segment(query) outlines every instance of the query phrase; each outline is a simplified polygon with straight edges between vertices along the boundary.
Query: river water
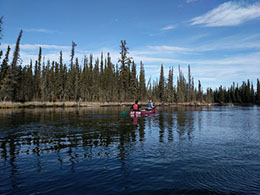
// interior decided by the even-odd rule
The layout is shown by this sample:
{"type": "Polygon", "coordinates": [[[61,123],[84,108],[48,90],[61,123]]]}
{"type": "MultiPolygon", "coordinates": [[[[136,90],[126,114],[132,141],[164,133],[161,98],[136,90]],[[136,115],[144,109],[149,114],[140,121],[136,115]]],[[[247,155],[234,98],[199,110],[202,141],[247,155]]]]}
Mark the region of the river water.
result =
{"type": "Polygon", "coordinates": [[[260,107],[245,107],[159,108],[157,115],[133,119],[127,116],[119,115],[125,108],[72,108],[8,110],[0,110],[0,194],[260,194],[260,107]]]}

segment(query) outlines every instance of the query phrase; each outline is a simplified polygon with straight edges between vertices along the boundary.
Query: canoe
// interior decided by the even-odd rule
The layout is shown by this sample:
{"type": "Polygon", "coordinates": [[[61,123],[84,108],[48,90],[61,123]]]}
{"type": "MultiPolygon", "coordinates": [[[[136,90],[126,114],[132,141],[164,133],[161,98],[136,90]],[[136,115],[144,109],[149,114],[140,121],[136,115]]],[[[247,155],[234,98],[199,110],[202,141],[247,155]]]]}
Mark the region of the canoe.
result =
{"type": "Polygon", "coordinates": [[[156,108],[155,108],[151,110],[147,110],[135,111],[130,111],[129,114],[131,117],[136,117],[145,115],[156,114],[157,112],[156,108]]]}

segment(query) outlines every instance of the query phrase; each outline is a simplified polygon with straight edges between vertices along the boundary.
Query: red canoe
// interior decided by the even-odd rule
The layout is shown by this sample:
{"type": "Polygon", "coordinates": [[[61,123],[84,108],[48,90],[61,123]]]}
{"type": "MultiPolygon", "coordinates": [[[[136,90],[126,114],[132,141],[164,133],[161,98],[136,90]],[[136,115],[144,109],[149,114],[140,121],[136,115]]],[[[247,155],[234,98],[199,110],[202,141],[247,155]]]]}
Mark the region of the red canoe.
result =
{"type": "Polygon", "coordinates": [[[147,110],[135,111],[130,111],[129,113],[131,117],[136,117],[145,115],[156,114],[157,112],[156,108],[155,108],[151,110],[147,110]]]}

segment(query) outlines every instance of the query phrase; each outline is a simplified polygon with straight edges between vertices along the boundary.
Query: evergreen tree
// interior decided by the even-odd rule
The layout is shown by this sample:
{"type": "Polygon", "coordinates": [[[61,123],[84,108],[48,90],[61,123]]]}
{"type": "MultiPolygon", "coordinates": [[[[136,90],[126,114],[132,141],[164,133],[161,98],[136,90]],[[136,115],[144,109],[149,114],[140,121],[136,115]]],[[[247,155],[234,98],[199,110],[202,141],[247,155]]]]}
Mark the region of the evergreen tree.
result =
{"type": "Polygon", "coordinates": [[[88,77],[89,74],[88,59],[85,55],[84,58],[84,60],[83,71],[81,75],[81,87],[80,89],[81,93],[80,91],[81,96],[85,102],[87,100],[89,96],[88,91],[89,93],[88,79],[89,75],[88,77]]]}
{"type": "Polygon", "coordinates": [[[90,54],[89,59],[89,72],[87,82],[88,82],[89,90],[89,100],[92,101],[93,101],[94,97],[93,99],[94,94],[93,93],[94,89],[93,82],[94,84],[93,69],[93,56],[94,55],[90,54]]]}
{"type": "Polygon", "coordinates": [[[101,54],[100,66],[99,83],[99,95],[100,101],[104,101],[104,90],[105,92],[104,85],[104,56],[102,51],[101,54]]]}
{"type": "Polygon", "coordinates": [[[179,78],[177,80],[177,101],[178,103],[185,102],[185,94],[186,82],[182,72],[180,68],[180,65],[179,68],[179,78]]]}
{"type": "Polygon", "coordinates": [[[75,97],[75,87],[76,71],[74,66],[74,62],[75,48],[77,46],[75,42],[72,41],[71,57],[70,64],[70,68],[67,74],[66,87],[65,92],[66,96],[68,99],[69,100],[73,100],[74,98],[74,100],[78,97],[75,97]]]}
{"type": "Polygon", "coordinates": [[[95,62],[93,72],[93,91],[92,89],[93,95],[93,100],[95,101],[99,101],[99,60],[97,57],[97,60],[95,62]]]}
{"type": "Polygon", "coordinates": [[[0,84],[1,86],[1,81],[6,77],[9,66],[8,64],[9,58],[9,54],[11,49],[9,45],[8,46],[7,50],[5,56],[5,57],[2,62],[0,69],[0,84]]]}
{"type": "Polygon", "coordinates": [[[136,66],[133,60],[132,62],[131,74],[130,79],[129,94],[130,100],[133,101],[137,98],[138,82],[136,74],[136,66]]]}
{"type": "Polygon", "coordinates": [[[245,97],[245,101],[246,103],[250,103],[251,97],[251,92],[250,87],[251,87],[249,78],[247,81],[246,92],[245,97]]]}
{"type": "MultiPolygon", "coordinates": [[[[2,31],[3,17],[0,17],[0,42],[3,36],[2,31]]],[[[2,56],[3,55],[3,51],[1,49],[0,52],[0,60],[2,56]]],[[[0,44],[1,46],[1,41],[0,44]]]]}
{"type": "Polygon", "coordinates": [[[54,68],[55,66],[54,71],[54,84],[53,82],[55,90],[54,92],[55,100],[61,99],[60,98],[61,94],[60,93],[60,89],[59,91],[61,84],[60,76],[59,63],[55,62],[54,65],[55,63],[54,68]]]}
{"type": "Polygon", "coordinates": [[[187,95],[187,100],[189,103],[192,99],[192,80],[191,76],[190,65],[188,65],[188,80],[187,95]]]}
{"type": "Polygon", "coordinates": [[[58,73],[59,79],[59,83],[58,87],[57,91],[58,89],[59,99],[61,100],[63,99],[65,94],[64,93],[65,89],[66,73],[65,66],[64,68],[63,62],[63,58],[62,51],[60,51],[59,64],[59,75],[58,73]]]}
{"type": "Polygon", "coordinates": [[[140,68],[139,83],[139,99],[141,100],[145,100],[146,98],[146,90],[145,77],[145,73],[144,66],[141,60],[140,64],[140,68]]]}
{"type": "Polygon", "coordinates": [[[10,48],[9,44],[7,50],[5,57],[2,62],[0,70],[0,100],[5,100],[6,98],[6,93],[9,93],[5,90],[11,90],[8,85],[11,81],[7,78],[8,74],[8,71],[10,71],[10,66],[8,65],[10,49],[10,48]]]}
{"type": "Polygon", "coordinates": [[[38,55],[38,59],[35,63],[34,72],[34,99],[36,100],[40,99],[40,95],[41,87],[40,89],[41,81],[41,66],[42,50],[40,46],[38,55]]]}
{"type": "Polygon", "coordinates": [[[123,99],[127,98],[129,85],[129,79],[130,71],[129,66],[126,65],[129,64],[130,66],[131,58],[127,56],[129,53],[128,49],[130,48],[126,47],[126,42],[125,40],[121,40],[121,44],[120,49],[121,47],[120,55],[121,53],[121,58],[118,59],[118,62],[121,63],[120,72],[120,76],[122,87],[122,97],[123,99]]]}
{"type": "Polygon", "coordinates": [[[213,103],[214,99],[213,94],[213,92],[211,88],[207,88],[206,101],[209,103],[213,103]]]}
{"type": "Polygon", "coordinates": [[[223,103],[225,101],[225,97],[224,92],[222,85],[219,87],[219,92],[218,99],[220,103],[223,103]]]}
{"type": "MultiPolygon", "coordinates": [[[[3,31],[2,27],[3,21],[3,17],[0,17],[0,40],[1,40],[3,36],[2,31],[3,31]]],[[[0,43],[1,45],[1,41],[0,43]]]]}
{"type": "Polygon", "coordinates": [[[107,60],[106,75],[106,85],[105,85],[107,90],[106,93],[106,101],[110,102],[111,101],[118,100],[118,96],[117,89],[118,80],[119,80],[117,76],[118,76],[118,74],[117,72],[113,72],[115,71],[113,67],[113,65],[111,61],[110,53],[108,53],[107,56],[107,60]]]}
{"type": "Polygon", "coordinates": [[[165,98],[165,90],[164,81],[165,83],[164,78],[164,74],[163,65],[161,65],[160,75],[159,86],[159,98],[162,102],[163,101],[165,100],[164,96],[165,98]]]}
{"type": "Polygon", "coordinates": [[[33,76],[32,65],[32,61],[30,61],[30,65],[29,66],[26,70],[25,78],[26,82],[24,83],[26,83],[25,90],[26,91],[25,94],[25,100],[27,101],[31,101],[33,97],[33,87],[32,89],[33,83],[33,76]]]}
{"type": "Polygon", "coordinates": [[[21,67],[18,66],[19,61],[20,57],[20,53],[19,55],[20,49],[20,41],[22,36],[22,32],[24,31],[21,30],[17,39],[15,48],[13,56],[13,61],[12,59],[11,67],[8,72],[9,74],[9,79],[8,79],[10,82],[9,86],[5,86],[9,88],[8,92],[9,91],[11,94],[10,93],[11,99],[12,101],[16,101],[19,99],[18,95],[20,86],[21,74],[21,67]]]}
{"type": "Polygon", "coordinates": [[[174,102],[174,97],[175,99],[174,94],[173,79],[173,67],[169,69],[168,83],[167,88],[167,101],[171,103],[174,102]]]}
{"type": "Polygon", "coordinates": [[[74,95],[75,101],[78,101],[80,97],[80,84],[81,86],[80,79],[80,74],[81,72],[78,60],[78,58],[76,58],[75,67],[75,88],[74,95]]]}
{"type": "Polygon", "coordinates": [[[251,82],[250,96],[250,103],[254,104],[255,102],[255,93],[253,83],[251,82]]]}
{"type": "Polygon", "coordinates": [[[203,101],[203,94],[200,80],[198,80],[198,101],[203,101]]]}
{"type": "Polygon", "coordinates": [[[260,102],[260,82],[258,78],[257,80],[257,85],[256,98],[256,103],[259,104],[260,102]]]}
{"type": "Polygon", "coordinates": [[[71,58],[70,62],[71,60],[71,65],[70,69],[73,69],[73,65],[74,61],[73,61],[75,53],[75,47],[78,45],[76,43],[72,41],[72,47],[71,54],[71,58]]]}

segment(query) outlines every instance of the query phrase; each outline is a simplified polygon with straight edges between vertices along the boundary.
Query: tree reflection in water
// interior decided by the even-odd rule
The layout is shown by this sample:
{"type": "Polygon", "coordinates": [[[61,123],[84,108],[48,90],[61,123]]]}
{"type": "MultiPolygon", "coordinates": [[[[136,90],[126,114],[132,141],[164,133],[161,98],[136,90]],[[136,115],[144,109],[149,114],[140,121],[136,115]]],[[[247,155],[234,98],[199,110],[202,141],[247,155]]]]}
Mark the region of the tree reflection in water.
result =
{"type": "Polygon", "coordinates": [[[150,135],[151,131],[156,131],[156,126],[158,127],[159,135],[159,142],[173,142],[176,133],[181,141],[187,139],[191,141],[194,122],[194,112],[190,111],[186,108],[160,108],[157,116],[144,117],[132,119],[128,117],[123,117],[119,115],[120,109],[111,108],[83,109],[68,108],[64,109],[61,108],[57,109],[37,109],[15,110],[1,110],[0,115],[1,126],[0,133],[1,160],[4,165],[8,162],[12,168],[11,174],[15,176],[17,172],[16,157],[20,155],[29,155],[33,156],[37,165],[38,172],[42,171],[41,155],[55,153],[58,162],[61,168],[65,164],[70,164],[72,173],[75,167],[75,163],[83,159],[104,158],[119,158],[123,166],[124,162],[135,150],[134,146],[138,143],[145,145],[146,137],[150,135]]]}

